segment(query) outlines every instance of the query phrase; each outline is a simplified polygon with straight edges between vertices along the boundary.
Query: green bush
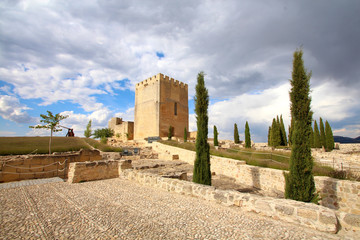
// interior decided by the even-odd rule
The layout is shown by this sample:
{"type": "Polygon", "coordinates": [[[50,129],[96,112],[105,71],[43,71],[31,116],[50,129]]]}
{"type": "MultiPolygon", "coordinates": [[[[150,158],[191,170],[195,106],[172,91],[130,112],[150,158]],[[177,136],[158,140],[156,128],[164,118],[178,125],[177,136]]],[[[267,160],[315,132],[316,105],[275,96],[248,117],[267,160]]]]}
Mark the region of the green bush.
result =
{"type": "Polygon", "coordinates": [[[100,142],[103,144],[107,144],[108,139],[105,137],[101,137],[100,142]]]}

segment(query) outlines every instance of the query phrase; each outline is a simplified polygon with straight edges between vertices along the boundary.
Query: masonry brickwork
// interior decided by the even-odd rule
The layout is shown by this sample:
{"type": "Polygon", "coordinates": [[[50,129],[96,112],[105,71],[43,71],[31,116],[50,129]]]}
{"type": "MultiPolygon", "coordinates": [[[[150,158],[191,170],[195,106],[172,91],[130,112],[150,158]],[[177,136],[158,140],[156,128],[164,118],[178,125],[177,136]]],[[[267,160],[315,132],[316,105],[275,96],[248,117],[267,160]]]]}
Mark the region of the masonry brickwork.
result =
{"type": "Polygon", "coordinates": [[[160,73],[137,84],[136,83],[135,98],[135,114],[134,137],[135,140],[139,140],[154,136],[164,137],[168,136],[169,127],[173,126],[173,136],[182,138],[184,134],[184,129],[189,129],[188,114],[188,85],[173,79],[160,73]]]}
{"type": "Polygon", "coordinates": [[[114,117],[110,119],[108,123],[108,127],[114,131],[114,135],[122,141],[133,140],[134,138],[134,122],[128,121],[123,121],[122,118],[121,118],[114,117]]]}

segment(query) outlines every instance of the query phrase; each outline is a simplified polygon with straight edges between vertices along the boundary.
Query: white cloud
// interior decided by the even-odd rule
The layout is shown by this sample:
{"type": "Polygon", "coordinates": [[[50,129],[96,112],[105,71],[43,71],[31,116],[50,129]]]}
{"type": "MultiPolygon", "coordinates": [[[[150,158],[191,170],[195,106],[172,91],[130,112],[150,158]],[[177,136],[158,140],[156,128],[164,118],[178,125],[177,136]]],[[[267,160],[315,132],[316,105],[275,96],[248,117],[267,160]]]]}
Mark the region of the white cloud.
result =
{"type": "Polygon", "coordinates": [[[29,116],[29,114],[25,111],[31,109],[27,107],[22,105],[21,105],[19,100],[15,97],[7,95],[0,95],[0,116],[5,119],[19,123],[28,123],[32,122],[33,118],[29,116]]]}
{"type": "Polygon", "coordinates": [[[134,107],[130,108],[129,108],[124,112],[122,112],[116,113],[114,117],[119,117],[123,119],[123,121],[134,121],[134,107]]]}
{"type": "Polygon", "coordinates": [[[252,138],[256,141],[265,141],[267,134],[267,128],[271,123],[272,119],[277,116],[282,114],[286,126],[290,121],[290,113],[289,96],[288,92],[291,85],[287,83],[282,85],[253,94],[246,93],[230,99],[213,103],[209,108],[209,126],[211,126],[210,132],[212,132],[212,126],[216,125],[220,134],[219,135],[219,139],[233,139],[233,131],[234,123],[237,123],[241,136],[243,134],[245,123],[247,120],[253,135],[252,138]]]}
{"type": "Polygon", "coordinates": [[[347,118],[355,116],[360,112],[360,105],[359,90],[356,88],[349,88],[342,86],[337,83],[333,81],[329,81],[322,84],[313,88],[312,97],[312,108],[314,112],[314,118],[318,119],[321,117],[326,120],[337,122],[341,121],[347,118]]]}
{"type": "MultiPolygon", "coordinates": [[[[198,72],[202,70],[206,73],[206,83],[211,98],[223,100],[211,107],[212,124],[233,125],[229,123],[248,121],[254,124],[262,124],[283,111],[288,101],[279,101],[287,95],[271,97],[271,92],[286,84],[291,76],[292,53],[299,45],[303,44],[305,65],[314,73],[314,87],[313,103],[315,114],[334,121],[340,121],[359,114],[353,91],[360,88],[358,79],[360,59],[356,51],[360,37],[359,31],[354,31],[359,25],[358,3],[354,1],[344,4],[334,1],[327,4],[327,11],[323,11],[323,4],[314,1],[302,2],[275,1],[271,4],[261,1],[228,1],[224,2],[204,1],[70,1],[24,1],[7,1],[0,7],[1,23],[7,27],[1,29],[2,56],[0,60],[0,79],[14,86],[12,92],[23,99],[41,99],[43,105],[50,105],[64,100],[77,104],[91,115],[102,125],[111,108],[100,101],[97,95],[116,94],[117,90],[134,89],[134,84],[160,72],[189,84],[189,98],[193,96],[198,72]],[[227,110],[239,109],[238,113],[222,117],[221,107],[227,110]],[[325,84],[329,78],[334,82],[334,86],[341,86],[339,92],[325,84]],[[166,56],[160,59],[155,55],[159,50],[166,56]],[[124,86],[117,83],[126,78],[130,80],[124,86]],[[256,91],[260,96],[248,94],[256,91]],[[352,98],[345,97],[349,91],[352,98]],[[269,106],[279,106],[277,110],[269,106]]],[[[230,136],[232,131],[228,126],[226,131],[230,136]]],[[[288,109],[282,114],[288,116],[288,109]]]]}
{"type": "Polygon", "coordinates": [[[353,138],[359,137],[360,135],[360,124],[356,125],[345,125],[344,128],[338,129],[333,129],[333,135],[336,136],[345,136],[353,138]]]}

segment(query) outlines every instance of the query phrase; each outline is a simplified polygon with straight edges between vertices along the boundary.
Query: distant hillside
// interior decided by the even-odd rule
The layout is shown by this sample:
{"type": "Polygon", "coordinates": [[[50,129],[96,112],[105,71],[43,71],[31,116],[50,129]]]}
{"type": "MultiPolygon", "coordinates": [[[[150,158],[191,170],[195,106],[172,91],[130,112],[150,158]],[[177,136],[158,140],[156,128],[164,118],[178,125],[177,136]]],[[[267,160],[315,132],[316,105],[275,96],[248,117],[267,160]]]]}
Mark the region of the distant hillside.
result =
{"type": "Polygon", "coordinates": [[[356,138],[352,138],[340,136],[334,136],[334,140],[335,142],[346,143],[360,143],[360,136],[356,138]]]}

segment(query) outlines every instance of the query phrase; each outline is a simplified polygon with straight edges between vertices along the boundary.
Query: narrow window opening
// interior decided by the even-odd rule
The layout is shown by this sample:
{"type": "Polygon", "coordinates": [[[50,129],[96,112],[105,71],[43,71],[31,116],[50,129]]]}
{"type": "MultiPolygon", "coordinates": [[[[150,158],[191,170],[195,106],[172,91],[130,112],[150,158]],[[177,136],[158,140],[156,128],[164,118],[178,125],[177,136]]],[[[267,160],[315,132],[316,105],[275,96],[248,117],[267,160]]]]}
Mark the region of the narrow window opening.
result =
{"type": "Polygon", "coordinates": [[[174,108],[174,115],[177,115],[177,103],[175,101],[174,108]]]}

